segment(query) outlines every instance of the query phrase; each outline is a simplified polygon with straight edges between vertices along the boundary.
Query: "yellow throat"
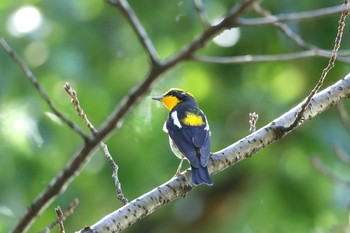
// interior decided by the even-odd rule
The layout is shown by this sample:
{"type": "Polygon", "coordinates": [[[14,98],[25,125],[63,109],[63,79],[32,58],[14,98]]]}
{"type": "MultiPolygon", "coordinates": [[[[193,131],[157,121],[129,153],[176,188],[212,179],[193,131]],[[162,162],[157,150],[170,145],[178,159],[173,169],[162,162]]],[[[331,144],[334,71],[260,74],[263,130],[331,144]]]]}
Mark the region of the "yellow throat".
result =
{"type": "Polygon", "coordinates": [[[161,99],[161,101],[166,107],[170,112],[179,102],[181,102],[177,97],[173,96],[165,96],[165,97],[161,99]]]}

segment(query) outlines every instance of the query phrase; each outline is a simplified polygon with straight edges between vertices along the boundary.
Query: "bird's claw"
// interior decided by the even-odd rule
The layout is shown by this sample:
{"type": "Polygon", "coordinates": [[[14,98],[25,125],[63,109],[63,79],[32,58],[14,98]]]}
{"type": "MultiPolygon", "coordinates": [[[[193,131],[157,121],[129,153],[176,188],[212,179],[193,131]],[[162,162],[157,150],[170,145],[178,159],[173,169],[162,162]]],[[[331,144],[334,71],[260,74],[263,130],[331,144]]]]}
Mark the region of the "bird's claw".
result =
{"type": "Polygon", "coordinates": [[[184,174],[183,174],[179,171],[177,171],[174,176],[175,177],[184,176],[184,174]]]}

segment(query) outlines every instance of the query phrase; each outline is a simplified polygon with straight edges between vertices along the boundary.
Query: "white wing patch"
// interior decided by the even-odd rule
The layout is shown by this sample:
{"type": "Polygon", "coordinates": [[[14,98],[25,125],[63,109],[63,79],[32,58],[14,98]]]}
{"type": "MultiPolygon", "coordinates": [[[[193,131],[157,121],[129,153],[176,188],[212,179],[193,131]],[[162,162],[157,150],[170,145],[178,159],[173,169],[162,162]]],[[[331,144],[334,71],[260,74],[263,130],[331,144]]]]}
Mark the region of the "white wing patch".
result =
{"type": "Polygon", "coordinates": [[[205,117],[206,123],[206,128],[205,126],[204,130],[210,131],[209,125],[207,119],[205,117]]]}
{"type": "Polygon", "coordinates": [[[175,111],[171,113],[171,117],[173,120],[173,122],[179,129],[183,127],[182,126],[179,120],[177,115],[177,111],[175,111]]]}
{"type": "MultiPolygon", "coordinates": [[[[204,129],[205,130],[210,131],[209,125],[206,117],[205,116],[206,126],[204,129]]],[[[203,111],[200,110],[203,115],[204,115],[203,111]]]]}
{"type": "Polygon", "coordinates": [[[166,122],[164,122],[163,129],[164,132],[167,133],[168,133],[168,131],[166,127],[166,122]]]}

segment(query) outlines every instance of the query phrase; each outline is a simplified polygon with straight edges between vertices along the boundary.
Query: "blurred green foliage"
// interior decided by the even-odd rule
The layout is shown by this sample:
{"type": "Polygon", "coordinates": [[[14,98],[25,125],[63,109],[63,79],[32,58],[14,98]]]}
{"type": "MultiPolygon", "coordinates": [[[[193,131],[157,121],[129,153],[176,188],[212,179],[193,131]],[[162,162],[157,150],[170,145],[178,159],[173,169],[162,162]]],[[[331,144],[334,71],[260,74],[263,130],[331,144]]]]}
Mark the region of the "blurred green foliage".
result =
{"type": "MultiPolygon", "coordinates": [[[[213,187],[199,186],[185,198],[179,199],[132,226],[124,232],[177,233],[213,232],[217,233],[238,232],[341,232],[348,220],[350,186],[339,182],[335,182],[322,175],[311,163],[311,157],[316,155],[339,177],[350,178],[349,168],[337,159],[332,149],[335,144],[341,145],[345,151],[350,151],[349,138],[334,108],[302,126],[279,142],[261,151],[254,156],[215,176],[213,187]]],[[[168,111],[151,100],[150,96],[160,94],[172,87],[180,87],[193,92],[209,120],[212,132],[212,152],[221,149],[248,134],[248,114],[255,111],[260,115],[257,127],[261,127],[291,108],[305,97],[315,84],[328,61],[321,58],[306,58],[297,61],[231,65],[206,64],[194,61],[182,63],[163,75],[149,95],[144,97],[128,116],[120,129],[105,140],[113,157],[120,167],[119,174],[124,193],[131,200],[168,180],[174,175],[179,161],[170,151],[167,137],[161,130],[168,111]]],[[[17,1],[1,0],[0,5],[0,32],[31,68],[58,109],[89,133],[72,106],[63,88],[64,82],[70,82],[77,91],[82,106],[96,128],[104,121],[127,91],[143,79],[149,68],[147,56],[130,26],[120,12],[102,1],[88,0],[65,0],[57,1],[25,0],[17,1]],[[10,19],[17,10],[27,5],[34,6],[42,15],[42,25],[32,32],[16,36],[10,33],[10,19]]],[[[83,140],[53,115],[17,65],[1,49],[0,59],[0,232],[9,231],[37,195],[42,191],[82,145],[83,140]]],[[[63,194],[53,202],[32,227],[31,232],[39,232],[56,218],[54,208],[59,204],[63,210],[77,197],[81,203],[65,223],[66,231],[71,232],[92,224],[108,213],[120,207],[121,203],[116,200],[111,169],[99,148],[93,157],[63,194]]],[[[161,58],[172,56],[202,32],[202,27],[192,1],[131,0],[131,4],[154,44],[161,58]]],[[[224,48],[210,43],[198,54],[220,56],[286,53],[300,49],[273,26],[240,28],[240,39],[234,46],[224,48]]],[[[307,41],[322,48],[331,49],[336,34],[339,15],[287,24],[307,41]]],[[[342,3],[341,1],[266,1],[261,4],[275,14],[310,10],[342,3]]],[[[211,22],[222,15],[236,2],[226,0],[204,2],[206,12],[211,22]]],[[[326,85],[333,83],[347,74],[349,66],[338,62],[327,78],[326,85]]],[[[350,49],[350,30],[346,29],[341,49],[350,49]]]]}

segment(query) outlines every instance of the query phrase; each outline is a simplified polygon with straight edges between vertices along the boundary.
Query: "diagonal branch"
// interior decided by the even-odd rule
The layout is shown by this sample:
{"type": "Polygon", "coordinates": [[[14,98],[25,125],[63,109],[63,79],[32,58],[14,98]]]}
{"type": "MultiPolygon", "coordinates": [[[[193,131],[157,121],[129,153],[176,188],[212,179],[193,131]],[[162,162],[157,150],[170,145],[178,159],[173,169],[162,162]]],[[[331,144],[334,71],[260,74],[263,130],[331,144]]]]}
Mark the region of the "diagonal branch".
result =
{"type": "MultiPolygon", "coordinates": [[[[210,27],[178,53],[172,57],[162,62],[158,62],[156,51],[149,37],[133,11],[126,0],[108,0],[113,6],[118,6],[125,16],[137,35],[144,48],[149,55],[152,62],[150,71],[141,82],[132,89],[119,103],[111,115],[92,138],[88,138],[83,146],[67,164],[61,173],[56,176],[50,183],[49,187],[38,195],[25,214],[19,221],[12,232],[25,232],[37,216],[52,202],[56,195],[64,191],[83,166],[92,156],[92,152],[100,142],[104,138],[119,126],[128,112],[151,87],[160,76],[162,74],[181,62],[192,58],[195,53],[206,45],[211,38],[222,30],[239,24],[243,20],[238,20],[251,6],[256,1],[252,0],[243,0],[230,10],[219,24],[210,27]]],[[[213,162],[211,166],[211,171],[215,173],[227,167],[223,164],[232,164],[245,158],[265,146],[262,141],[257,140],[264,131],[259,130],[251,136],[228,148],[224,151],[216,153],[213,158],[213,162]],[[240,150],[239,146],[243,146],[247,143],[254,147],[247,147],[244,154],[240,151],[233,151],[230,149],[240,150]],[[219,163],[219,159],[223,159],[224,163],[219,163]],[[253,138],[254,134],[257,138],[253,138]]],[[[154,208],[160,208],[159,203],[165,203],[171,199],[164,199],[160,192],[167,191],[172,193],[177,196],[182,195],[182,190],[186,191],[192,188],[186,184],[188,181],[180,180],[173,180],[170,182],[177,182],[179,190],[174,189],[168,184],[163,185],[164,190],[159,188],[153,192],[158,192],[157,199],[150,200],[156,203],[154,208]]],[[[271,123],[269,127],[265,129],[268,136],[265,136],[271,143],[284,135],[279,132],[282,126],[278,127],[271,123]]],[[[122,210],[128,212],[132,206],[139,208],[137,214],[144,216],[154,211],[155,209],[142,211],[142,206],[139,206],[134,202],[129,204],[122,210]]],[[[335,99],[335,96],[331,96],[335,102],[339,102],[343,98],[348,97],[348,78],[347,78],[342,90],[340,99],[335,99]]],[[[331,107],[333,103],[322,105],[322,111],[327,107],[331,107]]],[[[136,202],[148,196],[144,196],[135,200],[136,202]]],[[[185,172],[185,177],[188,177],[189,172],[185,172]]],[[[322,14],[327,14],[327,11],[323,11],[322,14]]],[[[120,222],[124,225],[124,220],[120,222]]],[[[336,13],[333,10],[332,14],[336,13]]],[[[276,20],[283,20],[283,16],[281,19],[276,20]]]]}
{"type": "Polygon", "coordinates": [[[327,65],[323,70],[320,78],[316,85],[307,97],[306,99],[301,106],[301,108],[298,112],[295,118],[295,119],[291,125],[285,128],[286,131],[289,131],[294,128],[299,124],[300,124],[304,117],[304,113],[309,104],[310,104],[313,97],[319,90],[323,84],[324,81],[329,71],[335,66],[335,62],[337,57],[337,53],[340,47],[343,33],[345,25],[345,20],[348,15],[350,11],[349,5],[350,6],[349,0],[345,0],[344,10],[343,11],[340,18],[336,37],[334,47],[332,51],[332,54],[327,65]]]}
{"type": "Polygon", "coordinates": [[[167,60],[166,64],[163,66],[171,66],[175,65],[180,61],[186,59],[192,58],[195,53],[200,49],[205,46],[208,41],[215,35],[227,28],[230,28],[238,22],[240,17],[258,0],[244,0],[238,3],[232,8],[228,11],[223,20],[219,23],[208,28],[208,30],[204,31],[201,36],[194,40],[191,44],[187,45],[184,49],[174,56],[167,60]]]}
{"type": "MultiPolygon", "coordinates": [[[[308,43],[302,39],[299,35],[295,33],[286,25],[280,22],[276,22],[272,24],[274,25],[280,29],[287,37],[293,41],[300,47],[304,49],[311,50],[315,50],[320,53],[323,51],[313,45],[308,43]]],[[[253,10],[262,16],[266,18],[273,17],[271,13],[268,11],[262,8],[260,4],[259,5],[258,3],[253,5],[253,10]]]]}
{"type": "MultiPolygon", "coordinates": [[[[301,38],[298,34],[294,33],[292,29],[290,29],[287,25],[280,22],[276,22],[272,24],[274,25],[280,29],[287,37],[293,41],[300,47],[304,49],[310,51],[306,51],[304,52],[309,52],[314,54],[315,56],[326,57],[328,58],[332,56],[333,51],[330,51],[321,49],[314,45],[307,42],[301,38]]],[[[265,18],[272,17],[273,17],[271,13],[267,10],[263,9],[259,3],[257,3],[253,5],[253,10],[262,16],[267,17],[265,18]]],[[[350,59],[347,57],[341,57],[344,56],[349,56],[348,51],[338,51],[338,55],[337,60],[345,63],[349,63],[350,59]]],[[[346,9],[347,6],[343,6],[343,8],[346,12],[346,9]]]]}
{"type": "MultiPolygon", "coordinates": [[[[79,231],[81,233],[96,233],[119,232],[155,211],[155,210],[178,198],[186,195],[192,188],[190,170],[186,170],[183,174],[183,176],[175,177],[158,187],[139,197],[117,210],[107,215],[91,227],[87,227],[79,231]]],[[[253,155],[263,148],[283,138],[286,133],[283,129],[292,123],[302,103],[300,104],[257,131],[244,138],[222,150],[213,154],[211,158],[211,162],[208,167],[211,174],[213,175],[253,155]]],[[[312,104],[305,112],[305,118],[309,120],[315,117],[345,99],[350,97],[350,73],[345,78],[315,95],[312,99],[312,104]]]]}
{"type": "Polygon", "coordinates": [[[194,0],[194,5],[199,17],[202,24],[205,30],[207,30],[210,26],[209,20],[208,19],[205,13],[203,4],[201,0],[194,0]]]}
{"type": "Polygon", "coordinates": [[[9,55],[12,59],[12,60],[18,64],[23,71],[25,75],[30,81],[37,90],[42,98],[47,104],[53,113],[60,119],[64,122],[77,133],[82,137],[85,141],[88,140],[88,136],[84,134],[82,130],[75,124],[64,116],[61,112],[58,111],[44,89],[40,84],[35,76],[30,69],[26,64],[17,54],[10,46],[2,36],[0,34],[0,44],[3,48],[9,55]]]}
{"type": "Polygon", "coordinates": [[[165,72],[179,63],[184,61],[192,57],[194,53],[203,47],[212,37],[237,20],[256,0],[244,0],[239,3],[230,10],[228,12],[223,20],[218,24],[209,28],[209,29],[203,32],[198,38],[193,41],[181,51],[177,54],[165,61],[156,66],[152,66],[151,70],[141,83],[137,85],[121,100],[119,104],[106,122],[100,127],[99,132],[96,136],[96,138],[101,139],[108,135],[117,125],[121,123],[123,119],[126,114],[135,103],[137,103],[138,99],[148,91],[156,80],[165,72]]]}
{"type": "MultiPolygon", "coordinates": [[[[305,51],[290,53],[279,54],[263,55],[249,55],[226,57],[202,56],[195,56],[194,59],[195,60],[208,63],[223,64],[232,64],[255,63],[262,62],[281,61],[285,61],[305,58],[312,57],[323,57],[327,58],[332,57],[333,51],[324,50],[303,40],[299,35],[294,33],[286,24],[280,23],[284,20],[277,20],[270,23],[277,27],[289,38],[297,44],[300,48],[306,49],[305,51]]],[[[269,12],[261,7],[259,3],[257,2],[253,4],[253,10],[268,20],[280,18],[279,16],[274,16],[269,12]]],[[[318,10],[313,12],[313,15],[317,13],[320,17],[323,13],[325,17],[331,12],[338,12],[332,9],[327,8],[318,10]]],[[[349,64],[350,60],[348,57],[338,57],[338,61],[349,64]]],[[[292,13],[292,16],[296,18],[295,14],[300,14],[304,15],[305,13],[292,13]]],[[[346,10],[347,5],[339,8],[346,10]]],[[[345,51],[345,56],[348,55],[346,50],[345,51]]],[[[341,51],[337,52],[340,56],[341,51]]],[[[285,14],[284,17],[289,18],[285,14]]]]}
{"type": "Polygon", "coordinates": [[[350,165],[350,155],[345,152],[339,145],[335,145],[334,147],[334,151],[337,157],[344,163],[348,165],[350,165]]]}
{"type": "Polygon", "coordinates": [[[342,122],[345,129],[350,133],[350,120],[349,115],[348,115],[345,107],[343,103],[339,103],[341,104],[337,105],[337,109],[342,122]]]}
{"type": "MultiPolygon", "coordinates": [[[[119,167],[113,159],[113,158],[110,153],[106,144],[101,140],[100,145],[113,171],[113,173],[112,177],[114,180],[115,185],[117,193],[117,198],[125,204],[128,203],[128,200],[124,195],[122,191],[121,184],[119,180],[118,173],[119,167]]],[[[71,86],[68,82],[64,86],[64,87],[67,93],[71,96],[73,105],[74,105],[78,115],[83,119],[85,124],[90,130],[94,135],[97,134],[97,131],[84,112],[81,106],[78,98],[77,93],[71,86]]]]}
{"type": "Polygon", "coordinates": [[[350,181],[342,178],[337,175],[328,167],[324,164],[323,163],[320,158],[315,156],[311,160],[313,166],[323,175],[329,179],[334,183],[343,183],[349,185],[350,185],[350,181]]]}
{"type": "MultiPolygon", "coordinates": [[[[216,34],[225,28],[236,22],[241,15],[245,13],[256,0],[243,0],[229,10],[224,19],[218,24],[203,32],[201,36],[193,41],[181,51],[171,58],[161,63],[157,63],[153,61],[151,69],[144,79],[140,83],[130,90],[128,94],[121,100],[109,117],[92,138],[87,140],[80,150],[78,150],[71,160],[67,163],[62,172],[52,179],[48,187],[39,194],[27,210],[23,217],[19,220],[11,232],[16,233],[26,232],[33,222],[55,198],[59,194],[65,190],[70,183],[77,175],[84,165],[92,156],[92,152],[100,142],[104,138],[110,134],[114,130],[121,125],[124,118],[127,114],[143,95],[148,92],[156,80],[165,72],[179,63],[188,59],[196,52],[200,49],[216,34]]],[[[125,0],[120,1],[114,0],[110,0],[112,5],[121,3],[125,4],[121,10],[129,20],[129,22],[134,29],[140,40],[146,49],[151,51],[153,46],[146,42],[149,38],[142,33],[143,29],[141,25],[136,23],[137,19],[133,12],[125,0]]]]}
{"type": "MultiPolygon", "coordinates": [[[[64,213],[63,214],[63,221],[67,219],[70,215],[72,215],[75,209],[79,203],[79,201],[76,197],[76,199],[74,199],[72,203],[70,203],[68,207],[64,213]]],[[[57,218],[57,220],[53,222],[49,225],[42,231],[38,232],[41,233],[49,233],[58,223],[59,225],[59,221],[57,218]]]]}
{"type": "Polygon", "coordinates": [[[159,63],[159,59],[155,48],[145,29],[144,28],[133,10],[130,6],[127,0],[107,0],[108,3],[115,7],[118,7],[125,16],[134,30],[145,50],[148,54],[151,61],[153,65],[157,65],[159,63]]]}

